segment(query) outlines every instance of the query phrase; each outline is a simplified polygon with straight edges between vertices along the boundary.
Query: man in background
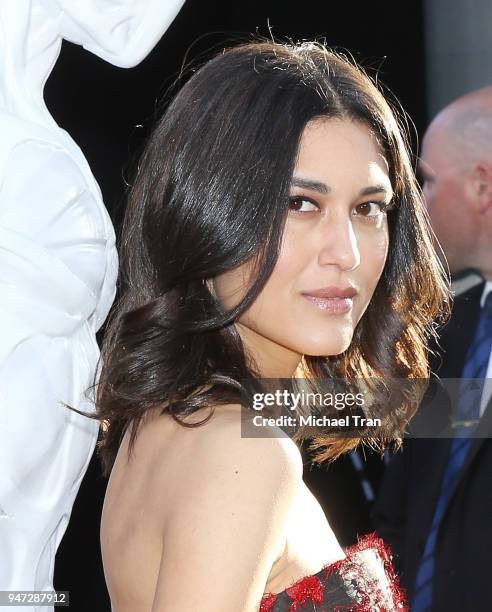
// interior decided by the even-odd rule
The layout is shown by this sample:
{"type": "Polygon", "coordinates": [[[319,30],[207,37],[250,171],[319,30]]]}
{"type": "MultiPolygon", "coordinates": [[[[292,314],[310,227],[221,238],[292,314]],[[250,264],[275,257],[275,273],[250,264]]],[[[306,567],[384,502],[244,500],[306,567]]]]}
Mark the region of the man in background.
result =
{"type": "MultiPolygon", "coordinates": [[[[374,527],[392,548],[402,584],[408,591],[412,612],[490,611],[492,552],[492,406],[488,384],[470,401],[456,402],[450,432],[472,430],[469,440],[460,439],[451,432],[448,437],[406,438],[402,450],[390,457],[373,511],[374,527]]],[[[439,346],[431,347],[438,355],[430,355],[431,370],[441,378],[479,379],[492,377],[492,362],[490,358],[492,336],[492,86],[464,95],[442,110],[429,126],[423,141],[420,168],[424,182],[423,191],[432,226],[443,252],[441,256],[453,276],[470,270],[479,273],[483,281],[454,298],[451,320],[441,329],[439,346]]],[[[423,404],[421,417],[427,418],[423,404]]]]}

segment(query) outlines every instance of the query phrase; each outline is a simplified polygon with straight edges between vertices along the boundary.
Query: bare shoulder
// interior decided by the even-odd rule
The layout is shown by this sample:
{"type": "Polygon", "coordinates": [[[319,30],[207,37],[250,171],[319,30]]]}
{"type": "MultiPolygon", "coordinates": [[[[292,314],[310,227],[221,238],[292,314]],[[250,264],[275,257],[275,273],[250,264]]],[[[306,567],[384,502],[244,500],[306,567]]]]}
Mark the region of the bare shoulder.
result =
{"type": "Polygon", "coordinates": [[[187,456],[175,475],[172,500],[163,527],[163,553],[153,612],[179,609],[184,612],[198,609],[217,612],[233,610],[250,612],[261,599],[271,568],[284,549],[289,515],[302,482],[302,455],[292,439],[283,436],[257,437],[241,436],[241,422],[239,406],[220,406],[210,422],[193,430],[193,445],[186,444],[187,456]]]}
{"type": "Polygon", "coordinates": [[[210,419],[200,424],[210,413],[209,409],[202,409],[183,419],[186,424],[194,427],[185,426],[175,422],[168,414],[153,420],[153,431],[145,441],[146,445],[152,444],[155,450],[154,458],[162,457],[157,466],[169,478],[169,461],[172,461],[177,480],[185,486],[190,485],[200,472],[212,470],[209,475],[213,475],[216,468],[223,477],[225,471],[234,473],[233,465],[241,463],[243,477],[256,477],[256,472],[251,466],[263,463],[263,479],[279,470],[301,480],[303,469],[303,460],[298,446],[277,427],[254,428],[250,423],[251,418],[245,419],[240,404],[216,405],[210,419]]]}
{"type": "Polygon", "coordinates": [[[269,428],[269,435],[261,436],[254,432],[241,418],[240,406],[234,404],[216,407],[214,414],[210,421],[194,430],[192,450],[188,455],[187,469],[185,474],[181,474],[180,482],[185,488],[191,485],[199,487],[205,475],[207,487],[204,493],[210,491],[215,482],[218,487],[226,484],[232,487],[249,483],[257,485],[261,489],[266,489],[276,483],[275,489],[286,484],[301,483],[303,467],[302,457],[298,447],[291,439],[282,435],[279,429],[269,428]]]}

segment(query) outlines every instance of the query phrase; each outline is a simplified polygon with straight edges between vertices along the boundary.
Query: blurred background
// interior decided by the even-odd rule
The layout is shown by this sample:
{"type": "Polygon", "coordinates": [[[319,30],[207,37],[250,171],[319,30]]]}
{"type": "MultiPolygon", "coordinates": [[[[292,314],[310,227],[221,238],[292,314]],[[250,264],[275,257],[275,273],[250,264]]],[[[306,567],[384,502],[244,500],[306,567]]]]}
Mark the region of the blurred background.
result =
{"type": "MultiPolygon", "coordinates": [[[[153,120],[163,107],[162,98],[188,61],[207,58],[215,51],[256,34],[281,40],[319,39],[335,49],[348,52],[388,89],[407,114],[410,140],[414,156],[418,154],[419,140],[432,117],[453,99],[469,91],[492,83],[492,41],[489,33],[492,22],[492,4],[487,0],[385,0],[369,3],[249,0],[245,2],[186,0],[180,13],[153,52],[136,69],[120,69],[110,65],[70,43],[64,43],[59,60],[46,85],[45,96],[49,108],[59,125],[68,131],[83,150],[99,183],[108,209],[118,232],[124,206],[125,179],[130,177],[135,158],[153,120]]],[[[55,589],[70,591],[71,611],[111,612],[110,603],[106,592],[100,556],[99,523],[106,482],[100,474],[98,459],[94,456],[79,492],[67,530],[58,551],[55,572],[55,589]]],[[[477,282],[478,276],[468,275],[454,280],[458,293],[477,282]]],[[[343,516],[329,517],[336,532],[343,529],[343,516]]]]}

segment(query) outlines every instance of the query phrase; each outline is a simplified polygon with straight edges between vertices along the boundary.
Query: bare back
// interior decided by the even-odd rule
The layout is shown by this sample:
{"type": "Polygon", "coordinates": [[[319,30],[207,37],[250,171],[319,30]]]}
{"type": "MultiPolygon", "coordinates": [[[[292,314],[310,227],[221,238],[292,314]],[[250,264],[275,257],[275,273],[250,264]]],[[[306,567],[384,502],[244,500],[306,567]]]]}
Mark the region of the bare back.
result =
{"type": "MultiPolygon", "coordinates": [[[[108,484],[101,522],[101,543],[105,576],[112,603],[112,612],[151,612],[166,540],[164,536],[166,526],[182,505],[189,502],[194,492],[181,487],[180,482],[186,474],[197,470],[196,447],[207,436],[210,452],[214,452],[214,437],[222,426],[233,427],[237,434],[237,444],[241,443],[241,426],[239,406],[216,406],[214,417],[204,425],[194,428],[187,428],[178,424],[168,415],[159,415],[156,410],[151,413],[139,431],[131,458],[127,457],[129,434],[125,434],[108,484]]],[[[285,531],[274,557],[265,587],[264,592],[280,592],[299,578],[316,572],[324,565],[344,556],[319,504],[300,478],[285,531]]],[[[302,462],[299,450],[292,440],[283,437],[283,444],[288,444],[297,461],[302,462]]],[[[209,411],[202,411],[188,418],[189,423],[201,420],[209,411]]],[[[233,571],[241,573],[241,557],[233,571]]],[[[261,445],[265,440],[259,438],[254,440],[255,445],[261,445]]],[[[213,561],[216,551],[210,550],[209,560],[213,561]]]]}

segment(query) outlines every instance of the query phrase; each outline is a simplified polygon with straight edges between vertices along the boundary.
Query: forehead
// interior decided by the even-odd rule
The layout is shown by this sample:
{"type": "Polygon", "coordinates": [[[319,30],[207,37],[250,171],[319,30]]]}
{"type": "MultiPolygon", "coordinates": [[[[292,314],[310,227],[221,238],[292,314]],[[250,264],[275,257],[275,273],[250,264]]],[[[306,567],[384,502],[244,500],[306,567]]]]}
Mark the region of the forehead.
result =
{"type": "Polygon", "coordinates": [[[309,122],[306,126],[301,137],[297,162],[296,171],[308,170],[314,174],[325,177],[328,181],[338,179],[353,179],[363,182],[374,180],[385,180],[389,182],[388,174],[389,172],[387,160],[376,138],[368,126],[362,123],[346,119],[331,119],[319,119],[309,122]]]}
{"type": "Polygon", "coordinates": [[[443,165],[449,157],[450,153],[449,148],[453,145],[446,130],[441,125],[431,125],[424,135],[421,152],[422,164],[425,165],[433,170],[443,165]]]}

